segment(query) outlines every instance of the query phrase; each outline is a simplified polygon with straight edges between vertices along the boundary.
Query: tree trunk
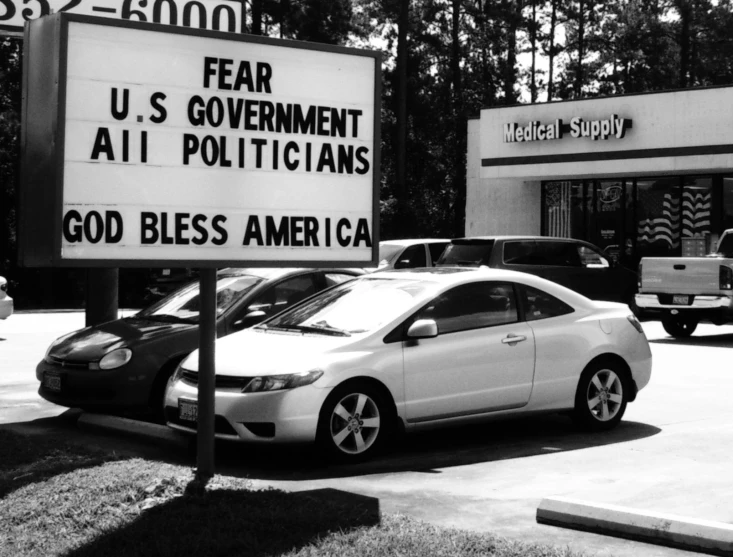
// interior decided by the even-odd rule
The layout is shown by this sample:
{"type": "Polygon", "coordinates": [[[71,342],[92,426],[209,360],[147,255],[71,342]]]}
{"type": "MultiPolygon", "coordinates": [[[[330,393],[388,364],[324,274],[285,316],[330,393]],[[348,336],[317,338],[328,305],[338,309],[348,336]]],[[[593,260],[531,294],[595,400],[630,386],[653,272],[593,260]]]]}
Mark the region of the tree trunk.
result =
{"type": "Polygon", "coordinates": [[[688,87],[689,83],[688,75],[690,70],[690,34],[692,14],[692,7],[689,0],[679,0],[680,24],[680,34],[679,38],[680,54],[680,77],[679,81],[680,87],[684,88],[688,87]]]}
{"type": "Polygon", "coordinates": [[[453,162],[455,197],[454,210],[454,228],[456,236],[463,236],[465,232],[466,177],[465,171],[466,151],[466,125],[463,104],[463,93],[460,64],[461,59],[460,40],[459,34],[460,28],[461,0],[452,0],[452,18],[451,41],[452,45],[451,54],[451,63],[453,90],[454,144],[454,153],[453,162]]]}
{"type": "Polygon", "coordinates": [[[536,0],[532,0],[532,17],[530,29],[531,55],[530,84],[530,95],[531,103],[535,103],[537,99],[536,70],[537,31],[537,15],[536,0]]]}
{"type": "Polygon", "coordinates": [[[578,43],[577,47],[578,53],[577,68],[575,84],[575,97],[579,99],[582,95],[583,77],[583,61],[585,49],[584,38],[585,40],[585,15],[584,0],[579,0],[578,27],[578,43]]]}
{"type": "Polygon", "coordinates": [[[508,18],[507,41],[507,50],[504,87],[505,104],[508,105],[516,104],[516,98],[514,88],[516,81],[516,71],[517,55],[516,51],[517,37],[517,30],[521,12],[520,4],[519,0],[512,0],[508,18]]]}
{"type": "Polygon", "coordinates": [[[409,198],[406,177],[407,112],[407,78],[408,48],[407,42],[409,19],[409,0],[400,0],[398,22],[397,71],[397,95],[396,118],[397,122],[396,131],[397,135],[396,172],[396,191],[397,213],[396,231],[400,237],[404,237],[410,234],[409,215],[409,198]]]}
{"type": "Polygon", "coordinates": [[[262,35],[262,0],[252,0],[252,6],[251,10],[252,18],[252,25],[251,34],[256,35],[262,35]]]}
{"type": "Polygon", "coordinates": [[[549,46],[548,61],[549,65],[547,91],[547,100],[548,102],[552,100],[554,92],[554,69],[555,47],[555,30],[557,23],[557,0],[552,0],[551,5],[551,17],[549,33],[549,46]]]}

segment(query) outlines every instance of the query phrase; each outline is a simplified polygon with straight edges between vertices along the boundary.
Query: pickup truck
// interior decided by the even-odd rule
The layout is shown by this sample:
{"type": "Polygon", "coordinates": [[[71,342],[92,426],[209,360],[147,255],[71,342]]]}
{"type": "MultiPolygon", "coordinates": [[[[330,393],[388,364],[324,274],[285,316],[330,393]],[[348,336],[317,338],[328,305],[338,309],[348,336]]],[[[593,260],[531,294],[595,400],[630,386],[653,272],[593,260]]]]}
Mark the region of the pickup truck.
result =
{"type": "Polygon", "coordinates": [[[703,257],[643,257],[639,266],[639,287],[635,302],[643,314],[660,314],[664,330],[672,336],[680,338],[689,337],[694,331],[701,320],[709,321],[717,325],[733,322],[733,228],[723,232],[715,252],[703,257]]]}

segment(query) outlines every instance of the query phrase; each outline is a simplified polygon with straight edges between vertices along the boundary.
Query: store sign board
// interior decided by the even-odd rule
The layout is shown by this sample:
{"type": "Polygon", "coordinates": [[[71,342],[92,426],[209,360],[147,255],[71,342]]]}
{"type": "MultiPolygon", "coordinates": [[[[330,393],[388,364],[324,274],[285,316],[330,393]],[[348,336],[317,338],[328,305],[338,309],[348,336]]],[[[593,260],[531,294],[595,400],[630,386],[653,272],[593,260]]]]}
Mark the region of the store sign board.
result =
{"type": "Polygon", "coordinates": [[[612,138],[620,139],[624,138],[627,129],[632,128],[632,120],[613,114],[607,119],[586,120],[581,117],[574,117],[566,124],[561,118],[548,123],[544,123],[540,121],[532,121],[526,124],[522,124],[515,122],[505,123],[503,129],[503,139],[504,143],[556,140],[568,136],[575,138],[589,138],[594,141],[601,139],[606,140],[612,138]]]}
{"type": "Polygon", "coordinates": [[[379,54],[371,51],[174,28],[62,14],[33,21],[27,28],[25,44],[23,172],[21,258],[23,264],[146,266],[227,266],[241,263],[278,266],[327,264],[367,266],[377,261],[379,161],[379,54]]]}
{"type": "Polygon", "coordinates": [[[24,24],[28,21],[52,14],[61,12],[119,19],[124,20],[175,25],[192,28],[240,33],[246,33],[246,10],[247,0],[0,0],[0,35],[22,35],[24,24]]]}

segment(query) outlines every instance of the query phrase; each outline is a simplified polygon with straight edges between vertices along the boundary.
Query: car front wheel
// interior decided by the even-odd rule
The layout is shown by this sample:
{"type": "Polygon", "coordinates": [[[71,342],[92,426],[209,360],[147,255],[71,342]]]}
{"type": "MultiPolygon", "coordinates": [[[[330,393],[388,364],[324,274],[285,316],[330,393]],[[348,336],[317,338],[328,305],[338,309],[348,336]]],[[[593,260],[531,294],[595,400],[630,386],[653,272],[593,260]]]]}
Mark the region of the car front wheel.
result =
{"type": "Polygon", "coordinates": [[[679,316],[667,316],[662,319],[662,323],[663,327],[668,334],[676,338],[686,338],[692,335],[696,328],[698,323],[693,320],[683,318],[679,316]]]}
{"type": "Polygon", "coordinates": [[[611,362],[600,362],[591,365],[584,370],[579,381],[575,402],[574,417],[577,423],[587,429],[598,431],[611,429],[619,423],[626,409],[628,398],[626,386],[623,380],[624,374],[619,365],[611,362]]]}
{"type": "Polygon", "coordinates": [[[381,449],[385,442],[390,426],[390,419],[387,404],[379,390],[368,384],[354,384],[336,388],[325,402],[320,415],[317,438],[318,444],[330,457],[343,462],[358,462],[368,459],[381,449]]]}

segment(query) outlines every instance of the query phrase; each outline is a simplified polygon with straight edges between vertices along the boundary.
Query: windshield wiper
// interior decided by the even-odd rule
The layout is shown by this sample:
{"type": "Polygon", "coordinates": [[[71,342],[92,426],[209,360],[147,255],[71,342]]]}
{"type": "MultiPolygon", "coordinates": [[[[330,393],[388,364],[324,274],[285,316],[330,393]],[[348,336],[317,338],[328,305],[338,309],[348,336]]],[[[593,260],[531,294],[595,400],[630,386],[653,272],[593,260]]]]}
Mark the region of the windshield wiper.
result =
{"type": "Polygon", "coordinates": [[[326,325],[322,325],[318,323],[311,325],[289,325],[285,326],[273,325],[262,325],[257,328],[269,330],[278,330],[290,332],[309,333],[314,333],[335,336],[351,336],[349,332],[326,325]]]}

